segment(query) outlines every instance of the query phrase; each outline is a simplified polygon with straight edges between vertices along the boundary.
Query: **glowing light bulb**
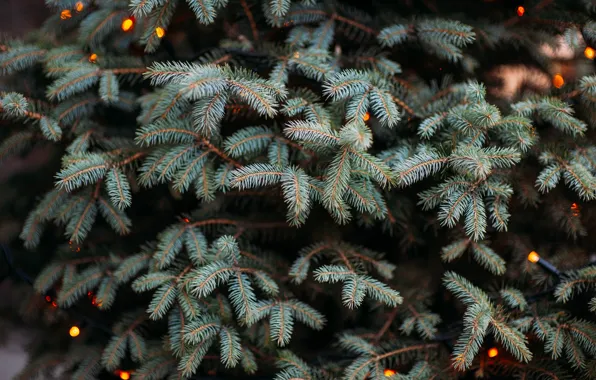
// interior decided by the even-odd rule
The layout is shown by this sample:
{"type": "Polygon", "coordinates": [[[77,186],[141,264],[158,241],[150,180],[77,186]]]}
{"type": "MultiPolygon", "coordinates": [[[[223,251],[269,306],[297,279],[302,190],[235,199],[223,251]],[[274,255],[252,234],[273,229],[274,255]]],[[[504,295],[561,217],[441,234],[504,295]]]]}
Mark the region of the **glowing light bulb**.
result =
{"type": "Polygon", "coordinates": [[[575,217],[581,216],[580,215],[580,211],[579,207],[576,203],[572,203],[571,207],[570,207],[572,211],[572,215],[575,217]]]}
{"type": "Polygon", "coordinates": [[[488,355],[490,358],[494,358],[494,357],[498,356],[499,353],[497,348],[493,347],[488,350],[488,355]]]}
{"type": "Polygon", "coordinates": [[[370,115],[369,112],[366,112],[363,117],[363,121],[365,121],[365,122],[369,120],[370,119],[370,115]]]}
{"type": "Polygon", "coordinates": [[[165,33],[165,30],[161,27],[157,27],[155,30],[155,32],[158,38],[160,38],[164,37],[165,33]]]}
{"type": "Polygon", "coordinates": [[[529,253],[527,258],[529,262],[536,263],[540,260],[540,258],[539,254],[534,251],[533,251],[529,253]]]}
{"type": "Polygon", "coordinates": [[[522,6],[518,6],[516,11],[518,16],[521,17],[525,14],[525,8],[522,6]]]}
{"type": "Polygon", "coordinates": [[[78,1],[75,5],[75,9],[77,12],[81,12],[84,8],[84,4],[80,1],[78,1]]]}
{"type": "Polygon", "coordinates": [[[97,300],[97,296],[94,295],[91,300],[91,303],[93,306],[100,307],[102,306],[102,302],[97,300]]]}
{"type": "Polygon", "coordinates": [[[397,372],[395,370],[391,369],[385,369],[384,372],[384,376],[386,377],[390,377],[396,374],[397,372]]]}
{"type": "Polygon", "coordinates": [[[94,63],[96,63],[98,57],[97,54],[93,53],[89,56],[89,62],[94,63]]]}
{"type": "Polygon", "coordinates": [[[72,326],[69,331],[69,335],[74,338],[80,335],[80,331],[79,327],[75,326],[72,326]]]}
{"type": "Polygon", "coordinates": [[[72,17],[71,11],[67,9],[63,10],[62,9],[60,16],[61,19],[64,20],[68,19],[72,17]]]}
{"type": "Polygon", "coordinates": [[[561,88],[564,84],[565,83],[564,79],[561,74],[555,74],[552,81],[554,87],[559,88],[561,88]]]}
{"type": "Polygon", "coordinates": [[[130,18],[128,18],[124,20],[121,25],[121,29],[126,32],[132,29],[134,25],[134,21],[130,18]]]}
{"type": "Polygon", "coordinates": [[[120,371],[120,378],[123,380],[129,380],[131,376],[129,372],[125,371],[120,371]]]}
{"type": "Polygon", "coordinates": [[[589,59],[592,60],[596,57],[596,50],[595,50],[591,47],[586,47],[584,51],[584,56],[589,59]]]}

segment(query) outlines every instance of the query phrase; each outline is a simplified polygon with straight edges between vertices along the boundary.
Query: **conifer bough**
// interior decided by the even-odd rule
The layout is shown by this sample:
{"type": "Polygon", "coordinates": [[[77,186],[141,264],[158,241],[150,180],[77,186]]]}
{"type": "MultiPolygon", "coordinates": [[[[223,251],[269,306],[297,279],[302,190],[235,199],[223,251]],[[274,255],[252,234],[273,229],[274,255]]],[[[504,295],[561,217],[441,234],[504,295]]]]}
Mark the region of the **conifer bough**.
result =
{"type": "Polygon", "coordinates": [[[508,374],[526,378],[596,378],[595,266],[586,264],[596,187],[596,148],[593,140],[596,76],[580,69],[562,88],[543,93],[528,91],[507,102],[487,90],[487,58],[503,63],[517,62],[522,50],[528,66],[551,67],[539,47],[561,36],[575,50],[596,44],[593,4],[556,1],[525,7],[521,17],[500,1],[433,5],[407,2],[359,4],[311,0],[45,0],[52,16],[26,39],[0,39],[0,114],[5,121],[0,141],[0,164],[39,145],[50,146],[61,167],[54,174],[42,168],[27,189],[35,189],[36,203],[15,199],[14,206],[27,208],[16,248],[21,263],[40,256],[32,297],[23,301],[28,319],[41,313],[41,296],[56,293],[51,319],[36,320],[45,338],[31,345],[31,361],[19,376],[25,380],[59,367],[67,378],[94,379],[125,372],[139,379],[175,379],[224,374],[241,377],[255,373],[279,380],[300,379],[447,379],[508,374]],[[92,319],[111,333],[107,337],[82,326],[76,339],[64,344],[64,333],[78,318],[68,311],[89,308],[87,294],[93,297],[92,319]],[[560,276],[553,278],[525,259],[535,249],[557,267],[560,276]],[[534,296],[546,287],[548,298],[534,296]]]}

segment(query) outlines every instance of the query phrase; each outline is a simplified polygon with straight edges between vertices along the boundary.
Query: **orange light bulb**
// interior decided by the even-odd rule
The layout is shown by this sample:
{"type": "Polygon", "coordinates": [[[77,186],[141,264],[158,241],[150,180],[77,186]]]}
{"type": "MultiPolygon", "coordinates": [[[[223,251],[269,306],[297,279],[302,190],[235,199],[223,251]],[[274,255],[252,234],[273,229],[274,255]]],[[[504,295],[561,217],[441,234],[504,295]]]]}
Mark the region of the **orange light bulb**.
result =
{"type": "Polygon", "coordinates": [[[384,372],[384,376],[386,377],[390,377],[396,374],[397,372],[395,370],[391,369],[385,369],[384,372]]]}
{"type": "Polygon", "coordinates": [[[529,262],[536,263],[540,260],[540,257],[538,253],[534,251],[533,251],[529,253],[527,258],[529,262]]]}
{"type": "Polygon", "coordinates": [[[61,19],[64,20],[68,19],[72,17],[71,11],[67,9],[61,11],[60,16],[61,19]]]}
{"type": "Polygon", "coordinates": [[[497,348],[493,347],[488,350],[488,355],[490,358],[494,358],[494,357],[498,356],[499,353],[497,348]]]}
{"type": "Polygon", "coordinates": [[[72,326],[69,331],[69,335],[74,338],[80,335],[80,331],[79,327],[75,326],[72,326]]]}
{"type": "Polygon", "coordinates": [[[365,121],[365,122],[369,120],[370,119],[370,115],[369,112],[366,112],[363,117],[363,121],[365,121]]]}
{"type": "Polygon", "coordinates": [[[557,88],[561,88],[564,84],[565,83],[564,79],[561,74],[555,74],[552,81],[554,87],[557,88]]]}
{"type": "Polygon", "coordinates": [[[593,48],[588,46],[588,47],[585,48],[584,52],[584,56],[589,59],[592,60],[596,57],[596,52],[593,48]]]}
{"type": "Polygon", "coordinates": [[[121,25],[121,29],[126,32],[132,29],[134,25],[134,21],[130,18],[128,18],[124,20],[121,25]]]}
{"type": "Polygon", "coordinates": [[[579,207],[576,203],[572,203],[571,207],[570,207],[572,211],[572,215],[575,217],[579,217],[580,215],[580,211],[579,207]]]}
{"type": "Polygon", "coordinates": [[[97,54],[93,53],[89,56],[89,62],[94,63],[96,63],[98,57],[97,54]]]}
{"type": "Polygon", "coordinates": [[[120,371],[120,378],[123,380],[129,380],[131,376],[130,373],[131,372],[124,371],[120,371]]]}
{"type": "Polygon", "coordinates": [[[516,11],[518,16],[521,17],[525,14],[525,8],[522,6],[518,6],[516,11]]]}
{"type": "Polygon", "coordinates": [[[80,1],[78,1],[75,5],[75,9],[77,12],[81,12],[84,8],[84,4],[80,1]]]}
{"type": "Polygon", "coordinates": [[[160,27],[157,27],[155,30],[155,32],[158,38],[163,38],[165,34],[165,32],[164,28],[160,27]]]}

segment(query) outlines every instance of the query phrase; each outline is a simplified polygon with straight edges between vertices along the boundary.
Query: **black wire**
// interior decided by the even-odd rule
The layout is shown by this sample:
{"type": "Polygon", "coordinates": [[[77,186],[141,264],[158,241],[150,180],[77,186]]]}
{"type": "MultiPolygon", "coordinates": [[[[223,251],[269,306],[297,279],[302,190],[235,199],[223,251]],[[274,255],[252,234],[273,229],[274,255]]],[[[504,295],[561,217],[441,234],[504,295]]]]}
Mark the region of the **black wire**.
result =
{"type": "Polygon", "coordinates": [[[9,249],[4,244],[0,244],[1,249],[2,247],[3,256],[5,259],[5,260],[7,263],[9,270],[13,270],[14,269],[14,265],[13,261],[12,256],[9,252],[9,249]]]}
{"type": "Polygon", "coordinates": [[[2,256],[6,262],[8,270],[8,272],[7,273],[0,276],[0,284],[2,284],[5,280],[9,278],[11,272],[14,272],[13,262],[12,261],[12,257],[8,252],[7,248],[2,244],[0,244],[0,245],[2,249],[2,256]]]}

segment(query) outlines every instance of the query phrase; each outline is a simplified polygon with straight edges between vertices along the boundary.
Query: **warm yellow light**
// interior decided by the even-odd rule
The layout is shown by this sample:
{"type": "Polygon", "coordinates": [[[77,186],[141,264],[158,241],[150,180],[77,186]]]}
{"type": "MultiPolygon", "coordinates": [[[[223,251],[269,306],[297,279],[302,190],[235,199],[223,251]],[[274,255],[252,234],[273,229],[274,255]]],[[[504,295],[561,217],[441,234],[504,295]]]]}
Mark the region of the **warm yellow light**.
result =
{"type": "Polygon", "coordinates": [[[89,56],[89,62],[94,63],[96,63],[98,57],[97,54],[93,53],[89,56]]]}
{"type": "Polygon", "coordinates": [[[528,254],[528,261],[529,261],[533,263],[537,263],[540,259],[540,258],[539,254],[534,251],[533,251],[528,254]]]}
{"type": "Polygon", "coordinates": [[[70,336],[74,338],[75,337],[79,336],[80,332],[80,329],[76,326],[72,326],[69,331],[70,336]]]}
{"type": "Polygon", "coordinates": [[[517,14],[520,18],[521,17],[525,14],[525,8],[522,6],[518,6],[517,9],[517,14]]]}
{"type": "Polygon", "coordinates": [[[123,380],[129,380],[130,378],[131,377],[129,372],[125,371],[121,371],[120,374],[120,378],[123,380]]]}
{"type": "Polygon", "coordinates": [[[596,51],[592,48],[588,46],[588,47],[585,48],[584,53],[585,57],[591,60],[593,60],[596,56],[596,51]]]}
{"type": "Polygon", "coordinates": [[[497,348],[493,347],[488,350],[488,355],[490,358],[494,358],[494,357],[498,356],[499,353],[497,348]]]}
{"type": "Polygon", "coordinates": [[[155,32],[158,38],[162,38],[165,34],[165,30],[161,27],[157,27],[155,30],[155,32]]]}
{"type": "Polygon", "coordinates": [[[71,11],[67,9],[61,11],[60,18],[63,20],[68,19],[72,17],[71,11]]]}
{"type": "Polygon", "coordinates": [[[77,12],[81,12],[84,8],[84,4],[80,1],[78,1],[75,5],[75,9],[77,12]]]}
{"type": "Polygon", "coordinates": [[[124,20],[121,25],[121,29],[126,32],[132,29],[133,28],[134,22],[131,18],[128,18],[124,20]]]}
{"type": "Polygon", "coordinates": [[[553,78],[553,86],[557,88],[561,88],[564,84],[565,83],[564,79],[561,74],[555,74],[553,78]]]}
{"type": "Polygon", "coordinates": [[[370,119],[370,115],[369,112],[366,112],[363,117],[363,121],[365,121],[365,122],[369,120],[370,119]]]}
{"type": "Polygon", "coordinates": [[[385,369],[384,372],[384,376],[386,377],[390,377],[396,374],[397,372],[395,370],[391,369],[385,369]]]}

